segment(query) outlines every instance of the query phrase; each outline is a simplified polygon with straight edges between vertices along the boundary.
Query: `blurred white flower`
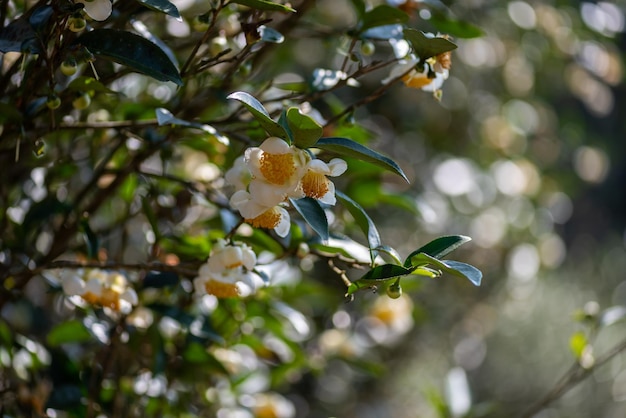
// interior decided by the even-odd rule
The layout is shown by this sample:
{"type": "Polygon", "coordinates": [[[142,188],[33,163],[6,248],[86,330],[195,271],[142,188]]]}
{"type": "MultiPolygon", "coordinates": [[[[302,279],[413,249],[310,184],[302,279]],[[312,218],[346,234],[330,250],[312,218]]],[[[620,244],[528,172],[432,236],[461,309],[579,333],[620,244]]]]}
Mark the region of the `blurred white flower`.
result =
{"type": "Polygon", "coordinates": [[[227,183],[233,185],[236,190],[245,190],[250,183],[251,178],[251,174],[243,156],[241,156],[235,160],[233,165],[225,174],[225,179],[227,183]]]}
{"type": "Polygon", "coordinates": [[[107,19],[111,14],[112,10],[112,4],[111,0],[76,0],[76,2],[84,5],[84,10],[87,15],[93,19],[97,21],[103,21],[107,19]]]}
{"type": "Polygon", "coordinates": [[[60,277],[63,290],[67,296],[79,296],[84,300],[92,305],[109,308],[116,312],[129,313],[132,311],[132,307],[138,304],[138,297],[136,292],[129,284],[126,277],[117,272],[109,272],[99,269],[92,269],[85,274],[80,270],[71,271],[67,270],[62,272],[60,277]]]}
{"type": "Polygon", "coordinates": [[[261,278],[251,272],[256,264],[256,254],[245,244],[240,243],[228,244],[221,239],[215,246],[207,262],[200,267],[198,275],[194,280],[194,286],[197,294],[210,294],[220,298],[227,298],[247,296],[255,292],[257,288],[263,284],[261,278]]]}

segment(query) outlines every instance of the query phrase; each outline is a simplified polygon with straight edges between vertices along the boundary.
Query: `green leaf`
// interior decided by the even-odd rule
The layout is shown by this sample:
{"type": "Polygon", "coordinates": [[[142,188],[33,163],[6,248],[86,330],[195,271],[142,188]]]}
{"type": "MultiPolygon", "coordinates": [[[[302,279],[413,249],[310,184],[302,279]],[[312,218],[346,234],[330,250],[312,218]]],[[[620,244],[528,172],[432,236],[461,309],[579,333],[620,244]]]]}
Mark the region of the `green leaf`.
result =
{"type": "Polygon", "coordinates": [[[71,343],[79,343],[91,340],[91,335],[83,323],[78,320],[73,320],[61,323],[54,327],[47,335],[47,343],[52,347],[56,347],[62,344],[71,343]]]}
{"type": "Polygon", "coordinates": [[[344,194],[340,191],[336,191],[336,195],[353,217],[358,225],[367,237],[368,245],[370,249],[370,256],[373,264],[378,252],[374,249],[381,247],[382,245],[381,239],[378,231],[374,223],[360,205],[344,194]]]}
{"type": "Polygon", "coordinates": [[[99,240],[97,236],[91,228],[87,219],[81,219],[80,224],[80,228],[85,235],[85,239],[87,246],[87,257],[92,260],[97,259],[99,248],[99,240]]]}
{"type": "Polygon", "coordinates": [[[365,280],[370,281],[385,281],[395,277],[411,274],[411,270],[399,265],[393,264],[385,264],[376,267],[370,270],[357,281],[365,280]]]}
{"type": "Polygon", "coordinates": [[[28,50],[30,46],[31,51],[29,52],[38,54],[41,53],[41,47],[37,40],[37,35],[26,17],[22,16],[5,27],[0,28],[0,52],[4,53],[11,52],[20,52],[28,50]]]}
{"type": "Polygon", "coordinates": [[[482,272],[475,267],[465,263],[451,260],[440,260],[425,253],[419,253],[411,258],[413,268],[418,268],[422,266],[432,265],[441,270],[450,274],[470,280],[475,286],[480,286],[482,278],[482,272]]]}
{"type": "Polygon", "coordinates": [[[137,71],[152,77],[160,81],[170,81],[182,87],[183,82],[177,69],[164,51],[153,43],[140,36],[130,32],[111,29],[97,29],[85,33],[74,42],[82,45],[95,55],[110,59],[120,64],[125,65],[137,71]]]}
{"type": "Polygon", "coordinates": [[[395,264],[402,265],[399,253],[395,249],[387,245],[383,245],[376,248],[380,255],[386,262],[395,264]]]}
{"type": "Polygon", "coordinates": [[[305,149],[311,147],[319,140],[323,133],[323,129],[314,119],[307,115],[302,114],[298,108],[292,107],[287,110],[286,115],[287,123],[293,136],[293,142],[298,148],[305,149]]]}
{"type": "Polygon", "coordinates": [[[351,1],[355,8],[355,10],[360,18],[365,14],[366,10],[366,6],[364,1],[362,0],[351,0],[351,1]]]}
{"type": "Polygon", "coordinates": [[[323,240],[328,240],[329,236],[328,223],[325,213],[319,202],[315,199],[306,197],[299,199],[289,199],[294,207],[303,218],[323,240]]]}
{"type": "Polygon", "coordinates": [[[382,4],[366,12],[362,17],[357,28],[360,34],[370,28],[399,23],[404,23],[408,21],[409,17],[406,13],[399,9],[388,5],[382,4]]]}
{"type": "Polygon", "coordinates": [[[199,129],[213,136],[221,143],[228,146],[230,142],[228,138],[218,133],[218,131],[211,125],[187,121],[177,118],[168,110],[164,108],[157,108],[155,112],[157,119],[158,126],[171,125],[175,125],[199,129]]]}
{"type": "Polygon", "coordinates": [[[404,263],[405,268],[414,265],[411,258],[420,253],[425,253],[438,260],[472,239],[470,237],[459,235],[455,235],[453,236],[445,236],[437,238],[411,253],[406,259],[404,263]]]}
{"type": "Polygon", "coordinates": [[[440,13],[434,13],[430,19],[430,23],[437,28],[440,32],[448,34],[458,38],[474,38],[482,36],[483,32],[480,28],[465,21],[462,21],[451,19],[440,13]]]}
{"type": "Polygon", "coordinates": [[[267,132],[268,134],[282,138],[287,140],[287,135],[283,127],[272,119],[267,111],[259,101],[251,95],[245,92],[237,91],[239,92],[234,92],[227,96],[228,99],[236,100],[243,104],[251,113],[253,116],[267,132]]]}
{"type": "Polygon", "coordinates": [[[170,2],[166,0],[136,0],[138,1],[146,6],[151,9],[162,12],[166,14],[175,18],[180,19],[181,17],[179,12],[176,6],[170,2]]]}
{"type": "Polygon", "coordinates": [[[405,174],[395,161],[354,141],[347,138],[331,137],[319,139],[315,145],[315,147],[333,152],[345,156],[356,158],[368,162],[392,172],[402,177],[405,181],[409,182],[405,174]]]}
{"type": "Polygon", "coordinates": [[[235,3],[259,10],[271,11],[286,12],[291,12],[295,14],[296,10],[288,6],[264,0],[231,0],[231,3],[235,3]]]}
{"type": "Polygon", "coordinates": [[[456,49],[457,45],[444,38],[440,37],[428,38],[423,32],[408,28],[404,30],[404,37],[411,45],[416,55],[423,61],[431,57],[456,49]]]}
{"type": "Polygon", "coordinates": [[[265,25],[261,25],[258,29],[258,31],[262,41],[273,43],[282,43],[285,38],[281,33],[274,29],[265,25]]]}

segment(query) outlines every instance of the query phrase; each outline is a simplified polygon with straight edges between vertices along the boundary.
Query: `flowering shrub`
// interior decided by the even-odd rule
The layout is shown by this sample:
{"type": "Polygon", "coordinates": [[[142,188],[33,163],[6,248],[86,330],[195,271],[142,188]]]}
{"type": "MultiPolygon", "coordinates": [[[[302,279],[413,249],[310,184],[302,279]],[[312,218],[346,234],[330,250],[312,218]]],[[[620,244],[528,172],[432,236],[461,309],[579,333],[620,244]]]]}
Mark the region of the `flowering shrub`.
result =
{"type": "MultiPolygon", "coordinates": [[[[318,43],[327,10],[307,0],[292,4],[262,0],[172,2],[165,0],[112,1],[107,0],[45,1],[29,4],[11,0],[3,3],[0,48],[2,54],[0,160],[12,182],[1,189],[3,235],[0,304],[5,314],[0,326],[0,361],[10,368],[2,380],[2,412],[14,416],[23,412],[51,416],[225,416],[298,417],[296,402],[283,393],[335,359],[367,358],[368,348],[391,346],[411,329],[413,304],[400,285],[451,274],[480,286],[482,273],[472,265],[443,258],[470,239],[463,235],[447,235],[421,243],[404,258],[383,240],[377,224],[361,202],[343,190],[363,176],[381,183],[388,174],[401,183],[409,180],[400,164],[372,147],[374,136],[359,124],[357,111],[402,84],[440,94],[455,46],[450,37],[427,35],[412,27],[417,23],[399,4],[370,6],[355,0],[349,6],[357,22],[333,35],[340,46],[328,59],[330,68],[307,68],[292,82],[281,58],[282,45],[301,36],[318,43]],[[360,313],[341,310],[341,303],[375,289],[387,290],[373,302],[362,301],[360,313]],[[31,316],[12,315],[25,300],[47,313],[34,323],[31,316]],[[359,99],[337,99],[339,92],[353,87],[365,95],[359,99]],[[297,35],[298,28],[309,14],[314,34],[297,35]],[[325,331],[320,312],[333,316],[335,324],[325,331]],[[380,76],[373,86],[365,83],[368,75],[380,76]]],[[[404,204],[402,191],[395,194],[397,208],[417,212],[416,204],[404,204]]],[[[457,36],[464,35],[464,26],[450,22],[457,36]]]]}

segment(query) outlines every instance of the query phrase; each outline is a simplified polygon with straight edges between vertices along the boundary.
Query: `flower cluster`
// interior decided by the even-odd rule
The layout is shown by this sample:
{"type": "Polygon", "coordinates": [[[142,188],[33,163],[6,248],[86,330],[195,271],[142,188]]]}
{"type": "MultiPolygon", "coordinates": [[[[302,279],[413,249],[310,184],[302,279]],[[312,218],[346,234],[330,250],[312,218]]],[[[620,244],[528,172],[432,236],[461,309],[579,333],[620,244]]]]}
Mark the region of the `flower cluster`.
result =
{"type": "MultiPolygon", "coordinates": [[[[444,82],[448,78],[451,65],[451,51],[448,51],[429,58],[423,61],[414,55],[410,55],[406,57],[397,57],[402,59],[398,65],[394,66],[391,71],[389,77],[383,80],[384,85],[400,77],[403,82],[407,87],[425,90],[433,93],[437,99],[441,97],[441,88],[444,82]]],[[[440,37],[448,40],[448,36],[436,36],[430,33],[425,35],[430,38],[440,37]]]]}
{"type": "Polygon", "coordinates": [[[198,275],[194,280],[194,286],[197,294],[210,294],[220,298],[246,296],[253,293],[262,282],[259,276],[252,272],[256,264],[256,255],[250,247],[242,243],[227,244],[225,240],[219,240],[215,245],[207,262],[200,267],[198,275]]]}
{"type": "Polygon", "coordinates": [[[111,272],[95,268],[90,270],[85,273],[80,270],[66,270],[61,273],[61,282],[64,293],[68,296],[80,296],[83,300],[92,305],[111,309],[116,312],[129,313],[134,305],[138,304],[138,297],[136,292],[129,284],[125,276],[115,271],[111,272]]]}
{"type": "Polygon", "coordinates": [[[235,186],[236,190],[230,200],[231,206],[237,210],[248,223],[255,227],[274,229],[279,236],[283,237],[288,234],[290,226],[290,217],[284,205],[288,199],[307,197],[314,198],[327,205],[334,205],[336,201],[334,184],[327,178],[341,175],[347,168],[346,161],[336,158],[327,163],[314,157],[308,152],[291,145],[278,137],[269,137],[258,147],[248,148],[245,153],[226,174],[226,181],[235,186]]]}

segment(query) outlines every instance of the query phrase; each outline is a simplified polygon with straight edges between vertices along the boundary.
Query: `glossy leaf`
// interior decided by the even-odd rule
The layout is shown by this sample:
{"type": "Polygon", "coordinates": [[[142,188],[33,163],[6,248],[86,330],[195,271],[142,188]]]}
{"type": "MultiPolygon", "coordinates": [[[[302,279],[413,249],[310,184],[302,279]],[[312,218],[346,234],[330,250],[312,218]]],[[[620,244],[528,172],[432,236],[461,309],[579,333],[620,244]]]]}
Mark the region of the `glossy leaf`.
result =
{"type": "Polygon", "coordinates": [[[303,218],[320,237],[324,240],[328,240],[329,236],[328,223],[325,213],[319,202],[315,199],[306,197],[299,199],[289,199],[294,207],[303,218]]]}
{"type": "Polygon", "coordinates": [[[24,16],[12,22],[8,25],[6,27],[0,28],[0,52],[4,53],[11,52],[20,52],[30,50],[31,53],[41,53],[41,47],[37,41],[36,33],[31,25],[24,16]]]}
{"type": "Polygon", "coordinates": [[[54,10],[52,6],[41,6],[43,7],[36,8],[29,18],[29,22],[32,27],[35,31],[40,33],[43,32],[50,19],[54,13],[54,10]]]}
{"type": "Polygon", "coordinates": [[[361,33],[371,28],[382,26],[407,22],[409,18],[406,13],[399,9],[388,5],[382,4],[366,12],[362,17],[357,28],[359,33],[361,33]]]}
{"type": "Polygon", "coordinates": [[[199,129],[207,133],[216,137],[218,141],[225,145],[229,144],[229,139],[220,134],[213,126],[206,124],[199,123],[195,122],[186,121],[175,117],[170,111],[164,108],[157,108],[155,112],[157,118],[157,122],[160,126],[169,125],[175,125],[199,129]]]}
{"type": "Polygon", "coordinates": [[[408,182],[407,177],[397,163],[391,159],[375,151],[347,138],[330,137],[326,138],[321,138],[315,145],[316,147],[339,154],[339,155],[356,158],[376,165],[401,176],[404,180],[408,182]]]}
{"type": "Polygon", "coordinates": [[[472,239],[470,237],[459,235],[452,236],[445,236],[437,238],[411,253],[406,259],[404,263],[405,268],[414,265],[412,262],[412,257],[420,253],[425,253],[435,258],[439,259],[443,257],[472,239]]]}
{"type": "Polygon", "coordinates": [[[238,91],[227,96],[228,99],[236,100],[243,104],[268,134],[286,139],[287,137],[285,129],[272,119],[267,111],[259,101],[251,95],[245,92],[238,91]]]}
{"type": "Polygon", "coordinates": [[[295,14],[296,10],[288,6],[264,0],[231,0],[231,3],[235,3],[259,10],[273,11],[284,12],[291,12],[295,14]]]}
{"type": "Polygon", "coordinates": [[[399,265],[402,265],[399,254],[395,249],[387,245],[383,245],[376,248],[379,254],[386,262],[399,265]]]}
{"type": "Polygon", "coordinates": [[[285,38],[281,33],[274,29],[265,25],[261,25],[258,29],[261,40],[266,42],[275,43],[282,43],[285,38]]]}
{"type": "Polygon", "coordinates": [[[363,231],[367,238],[372,263],[374,263],[377,253],[375,249],[381,246],[382,244],[380,236],[375,224],[369,216],[360,205],[344,194],[340,191],[336,191],[336,197],[346,208],[350,213],[361,230],[363,231]]]}
{"type": "Polygon", "coordinates": [[[298,108],[292,107],[287,110],[286,115],[286,120],[293,137],[293,143],[298,147],[304,149],[311,147],[319,140],[323,133],[323,129],[314,119],[307,115],[301,113],[298,108]]]}
{"type": "Polygon", "coordinates": [[[431,57],[456,49],[457,45],[446,39],[441,37],[435,37],[431,38],[426,36],[423,32],[412,29],[404,29],[404,37],[411,45],[415,54],[423,60],[425,60],[431,57]]]}
{"type": "Polygon", "coordinates": [[[482,276],[482,272],[475,267],[465,263],[451,260],[441,260],[424,253],[420,253],[412,257],[412,266],[417,267],[431,265],[447,273],[470,280],[475,286],[479,286],[481,284],[482,276]]]}
{"type": "Polygon", "coordinates": [[[379,281],[385,281],[395,277],[411,274],[411,270],[399,265],[393,264],[385,264],[376,267],[372,269],[365,274],[358,280],[379,281]]]}
{"type": "Polygon", "coordinates": [[[74,42],[82,45],[95,55],[110,59],[118,63],[129,67],[136,71],[143,73],[160,81],[171,81],[182,87],[183,82],[178,71],[172,62],[161,48],[144,38],[131,32],[109,29],[97,29],[85,33],[74,42]]]}
{"type": "Polygon", "coordinates": [[[47,342],[51,347],[56,347],[62,344],[71,343],[79,343],[91,340],[91,335],[83,323],[78,320],[72,320],[63,322],[54,327],[47,335],[47,342]]]}
{"type": "Polygon", "coordinates": [[[175,18],[180,19],[181,17],[179,12],[176,6],[172,3],[167,0],[136,0],[143,4],[147,7],[156,11],[159,11],[164,13],[175,18]]]}

